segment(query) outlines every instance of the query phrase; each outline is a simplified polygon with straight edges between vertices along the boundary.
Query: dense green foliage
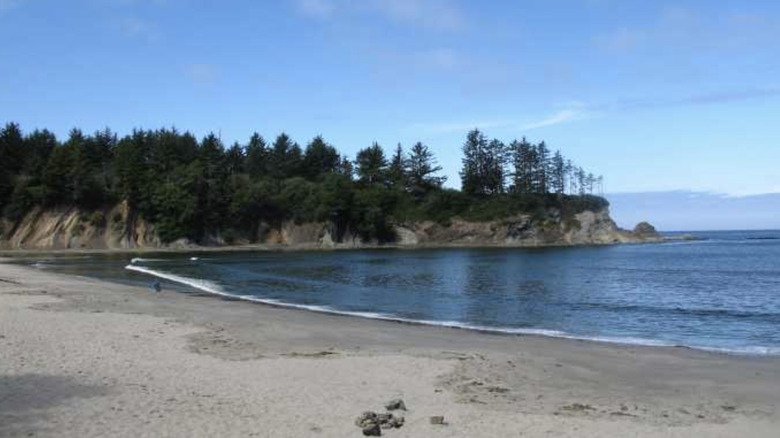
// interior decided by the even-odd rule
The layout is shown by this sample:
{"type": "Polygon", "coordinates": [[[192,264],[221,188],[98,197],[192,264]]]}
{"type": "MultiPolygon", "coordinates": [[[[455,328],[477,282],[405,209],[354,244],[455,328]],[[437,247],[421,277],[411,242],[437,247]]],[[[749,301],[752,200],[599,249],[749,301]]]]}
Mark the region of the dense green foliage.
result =
{"type": "Polygon", "coordinates": [[[480,131],[470,132],[464,147],[463,191],[442,188],[446,178],[437,175],[441,170],[428,146],[417,142],[407,154],[399,144],[389,159],[377,143],[357,152],[354,163],[318,135],[303,148],[283,132],[270,145],[258,134],[252,135],[246,145],[234,144],[227,149],[213,133],[198,141],[193,135],[166,128],[154,131],[136,130],[121,139],[108,129],[87,136],[75,128],[61,144],[52,133],[43,129],[24,135],[17,124],[8,123],[0,133],[0,210],[14,223],[35,207],[75,206],[94,213],[90,220],[97,223],[106,221],[104,210],[121,202],[127,202],[130,212],[155,224],[162,239],[169,242],[183,237],[199,241],[213,234],[257,240],[259,224],[277,225],[284,221],[331,223],[337,239],[394,240],[392,222],[431,220],[445,223],[457,216],[469,220],[491,220],[523,212],[542,213],[553,206],[568,214],[606,206],[604,199],[586,195],[587,179],[584,175],[574,185],[576,196],[565,195],[567,183],[579,169],[564,161],[559,152],[550,159],[544,143],[532,147],[525,140],[506,146],[498,140],[488,141],[480,131]]]}

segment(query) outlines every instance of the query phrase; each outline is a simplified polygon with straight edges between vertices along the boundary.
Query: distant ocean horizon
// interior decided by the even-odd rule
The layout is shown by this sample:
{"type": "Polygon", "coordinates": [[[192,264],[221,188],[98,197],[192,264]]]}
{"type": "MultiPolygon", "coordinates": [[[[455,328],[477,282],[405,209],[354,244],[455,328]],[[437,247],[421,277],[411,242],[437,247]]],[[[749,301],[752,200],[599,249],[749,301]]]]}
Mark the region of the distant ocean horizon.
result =
{"type": "Polygon", "coordinates": [[[549,248],[526,248],[382,250],[176,254],[164,253],[136,258],[126,255],[65,256],[23,261],[39,268],[146,286],[158,278],[167,293],[191,293],[197,291],[242,300],[313,311],[499,333],[537,335],[638,345],[678,346],[736,354],[780,355],[780,230],[733,230],[729,231],[676,231],[663,234],[691,234],[699,240],[654,244],[549,248]]]}
{"type": "Polygon", "coordinates": [[[648,221],[661,230],[728,231],[761,231],[780,229],[780,193],[771,193],[744,195],[731,195],[698,191],[678,190],[672,191],[622,193],[607,193],[606,197],[610,203],[610,211],[617,222],[624,228],[633,228],[635,224],[641,221],[648,221]]]}
{"type": "MultiPolygon", "coordinates": [[[[754,229],[746,228],[741,229],[711,229],[707,230],[703,229],[697,230],[657,230],[662,234],[667,234],[671,236],[688,233],[710,233],[731,232],[752,233],[757,232],[780,233],[780,228],[774,229],[770,229],[758,228],[754,229]]],[[[780,238],[780,236],[776,237],[780,238]]]]}

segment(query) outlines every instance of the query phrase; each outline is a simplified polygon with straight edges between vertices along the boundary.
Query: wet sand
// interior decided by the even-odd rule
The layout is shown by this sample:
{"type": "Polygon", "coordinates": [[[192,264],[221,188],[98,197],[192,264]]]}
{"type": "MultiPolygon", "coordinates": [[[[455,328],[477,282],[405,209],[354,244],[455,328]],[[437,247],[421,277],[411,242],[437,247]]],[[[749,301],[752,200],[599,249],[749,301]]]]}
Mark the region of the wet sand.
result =
{"type": "Polygon", "coordinates": [[[382,411],[385,401],[401,397],[409,408],[403,428],[382,431],[387,437],[602,436],[641,436],[776,437],[780,426],[780,358],[734,357],[679,348],[635,347],[532,336],[497,335],[314,313],[169,291],[156,295],[149,290],[0,263],[0,436],[177,436],[340,437],[363,436],[353,421],[364,410],[382,411]],[[444,415],[447,425],[430,425],[429,416],[444,415]]]}

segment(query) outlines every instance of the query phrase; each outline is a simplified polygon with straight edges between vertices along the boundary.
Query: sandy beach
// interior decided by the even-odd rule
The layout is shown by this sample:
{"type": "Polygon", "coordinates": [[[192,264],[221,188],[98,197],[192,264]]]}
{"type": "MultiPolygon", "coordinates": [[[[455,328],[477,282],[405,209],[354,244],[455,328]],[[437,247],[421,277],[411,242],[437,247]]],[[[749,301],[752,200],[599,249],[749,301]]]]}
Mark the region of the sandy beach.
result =
{"type": "Polygon", "coordinates": [[[388,437],[494,437],[498,436],[619,437],[776,437],[780,428],[780,358],[738,357],[679,348],[636,347],[530,336],[505,336],[313,313],[169,291],[154,295],[149,290],[0,263],[0,436],[114,437],[175,436],[338,437],[363,436],[354,421],[364,410],[383,412],[386,401],[401,397],[408,407],[403,428],[381,431],[388,437]],[[430,425],[429,416],[444,416],[446,425],[430,425]]]}

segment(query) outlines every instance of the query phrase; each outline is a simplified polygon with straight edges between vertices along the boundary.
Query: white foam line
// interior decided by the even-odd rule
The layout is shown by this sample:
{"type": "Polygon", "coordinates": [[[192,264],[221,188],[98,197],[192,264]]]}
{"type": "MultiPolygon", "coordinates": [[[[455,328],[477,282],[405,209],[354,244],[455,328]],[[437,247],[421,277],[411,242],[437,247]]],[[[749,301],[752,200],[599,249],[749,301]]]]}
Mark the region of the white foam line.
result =
{"type": "Polygon", "coordinates": [[[692,348],[711,352],[742,355],[759,356],[780,356],[780,347],[752,346],[729,348],[712,347],[702,346],[697,346],[692,348]]]}
{"type": "Polygon", "coordinates": [[[135,258],[131,259],[131,264],[141,263],[148,262],[155,262],[166,261],[163,259],[156,259],[138,258],[135,258]]]}
{"type": "Polygon", "coordinates": [[[614,344],[663,347],[682,347],[719,353],[743,355],[780,355],[780,348],[756,346],[755,347],[727,348],[682,345],[656,340],[627,337],[596,337],[578,336],[556,330],[525,328],[488,327],[453,321],[420,320],[393,316],[380,313],[338,310],[327,306],[290,303],[274,299],[261,298],[250,295],[238,295],[224,292],[218,284],[210,281],[190,278],[130,264],[125,269],[143,273],[174,282],[190,286],[202,291],[228,298],[248,301],[278,307],[295,309],[337,315],[411,324],[468,330],[489,333],[496,333],[514,335],[534,335],[582,341],[591,341],[614,344]]]}
{"type": "Polygon", "coordinates": [[[125,269],[138,272],[143,273],[174,282],[187,285],[206,292],[230,298],[238,298],[237,296],[225,292],[215,283],[210,281],[194,279],[173,274],[157,271],[144,267],[130,264],[130,265],[125,266],[125,269]]]}

